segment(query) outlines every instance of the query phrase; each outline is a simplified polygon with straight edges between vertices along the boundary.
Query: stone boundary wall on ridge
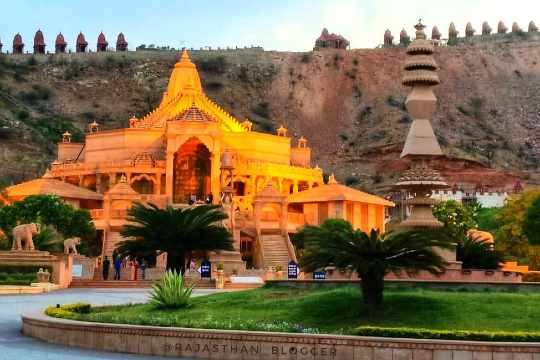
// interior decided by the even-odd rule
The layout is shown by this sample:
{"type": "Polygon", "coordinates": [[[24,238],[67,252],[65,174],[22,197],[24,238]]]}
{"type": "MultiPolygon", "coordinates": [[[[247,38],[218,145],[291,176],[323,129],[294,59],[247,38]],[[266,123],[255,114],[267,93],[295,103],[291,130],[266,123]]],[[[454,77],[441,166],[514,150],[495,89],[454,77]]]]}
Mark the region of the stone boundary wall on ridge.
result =
{"type": "Polygon", "coordinates": [[[362,360],[540,360],[540,343],[497,343],[466,341],[402,339],[329,335],[297,334],[195,329],[93,323],[53,318],[47,316],[41,312],[33,312],[22,315],[23,324],[22,329],[23,334],[55,344],[105,351],[201,359],[240,359],[261,360],[265,359],[362,360]]]}

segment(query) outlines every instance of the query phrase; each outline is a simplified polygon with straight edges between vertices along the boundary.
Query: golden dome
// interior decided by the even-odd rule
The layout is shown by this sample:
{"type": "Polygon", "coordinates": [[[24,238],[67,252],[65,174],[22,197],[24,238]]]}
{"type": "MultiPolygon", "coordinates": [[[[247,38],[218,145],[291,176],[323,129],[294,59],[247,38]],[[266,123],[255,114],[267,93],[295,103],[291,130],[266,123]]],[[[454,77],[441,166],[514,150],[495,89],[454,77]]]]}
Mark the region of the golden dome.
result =
{"type": "Polygon", "coordinates": [[[167,98],[172,100],[182,93],[194,93],[198,94],[202,93],[202,88],[200,78],[195,65],[190,59],[187,50],[184,49],[180,59],[175,65],[167,88],[167,98]]]}

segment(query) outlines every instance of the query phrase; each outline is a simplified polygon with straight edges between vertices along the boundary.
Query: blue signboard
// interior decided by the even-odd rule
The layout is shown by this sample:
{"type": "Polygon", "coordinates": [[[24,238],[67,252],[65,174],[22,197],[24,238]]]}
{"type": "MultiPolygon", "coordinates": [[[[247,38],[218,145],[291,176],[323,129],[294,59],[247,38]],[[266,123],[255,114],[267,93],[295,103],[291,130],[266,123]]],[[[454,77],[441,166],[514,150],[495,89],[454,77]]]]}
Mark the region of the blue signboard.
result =
{"type": "Polygon", "coordinates": [[[201,278],[211,278],[211,262],[207,260],[206,260],[204,261],[203,261],[200,268],[201,278]]]}
{"type": "Polygon", "coordinates": [[[318,271],[313,273],[313,279],[316,280],[325,280],[326,276],[326,273],[323,271],[318,271]]]}
{"type": "Polygon", "coordinates": [[[288,279],[296,279],[298,278],[299,268],[297,263],[293,261],[290,261],[288,264],[288,279]]]}

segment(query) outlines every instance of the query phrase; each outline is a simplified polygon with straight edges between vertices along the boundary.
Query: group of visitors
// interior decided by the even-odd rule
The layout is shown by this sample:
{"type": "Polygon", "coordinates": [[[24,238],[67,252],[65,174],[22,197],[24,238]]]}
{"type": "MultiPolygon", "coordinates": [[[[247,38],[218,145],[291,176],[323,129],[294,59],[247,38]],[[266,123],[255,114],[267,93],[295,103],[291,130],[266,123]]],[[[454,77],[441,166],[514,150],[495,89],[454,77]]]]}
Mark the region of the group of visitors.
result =
{"type": "Polygon", "coordinates": [[[189,198],[188,203],[189,205],[198,204],[212,204],[213,202],[213,194],[211,193],[209,193],[206,198],[204,202],[200,200],[198,200],[196,195],[195,194],[191,194],[189,198]]]}
{"type": "MultiPolygon", "coordinates": [[[[117,254],[113,254],[113,263],[114,275],[113,280],[120,280],[122,271],[124,271],[129,267],[133,272],[132,280],[138,280],[138,274],[139,268],[141,271],[141,279],[145,281],[146,271],[146,262],[142,258],[140,262],[135,258],[131,259],[127,256],[123,258],[117,254]]],[[[111,263],[108,257],[106,255],[103,262],[102,272],[103,280],[108,280],[111,263]]]]}

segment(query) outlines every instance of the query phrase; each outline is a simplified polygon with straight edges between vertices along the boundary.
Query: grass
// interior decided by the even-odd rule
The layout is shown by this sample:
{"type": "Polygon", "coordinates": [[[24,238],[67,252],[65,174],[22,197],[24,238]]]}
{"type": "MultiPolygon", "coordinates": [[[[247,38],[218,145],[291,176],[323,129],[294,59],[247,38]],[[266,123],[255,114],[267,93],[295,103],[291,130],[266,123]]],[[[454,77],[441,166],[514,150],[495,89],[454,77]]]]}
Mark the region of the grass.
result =
{"type": "Polygon", "coordinates": [[[165,326],[294,332],[353,334],[358,326],[401,327],[440,330],[493,331],[515,332],[520,331],[540,332],[540,293],[459,292],[412,289],[393,289],[385,292],[385,315],[367,316],[362,311],[360,289],[353,287],[344,287],[332,289],[295,289],[272,286],[249,291],[216,294],[193,299],[189,308],[177,310],[158,310],[147,304],[97,307],[86,314],[70,313],[69,318],[86,321],[165,326]]]}

